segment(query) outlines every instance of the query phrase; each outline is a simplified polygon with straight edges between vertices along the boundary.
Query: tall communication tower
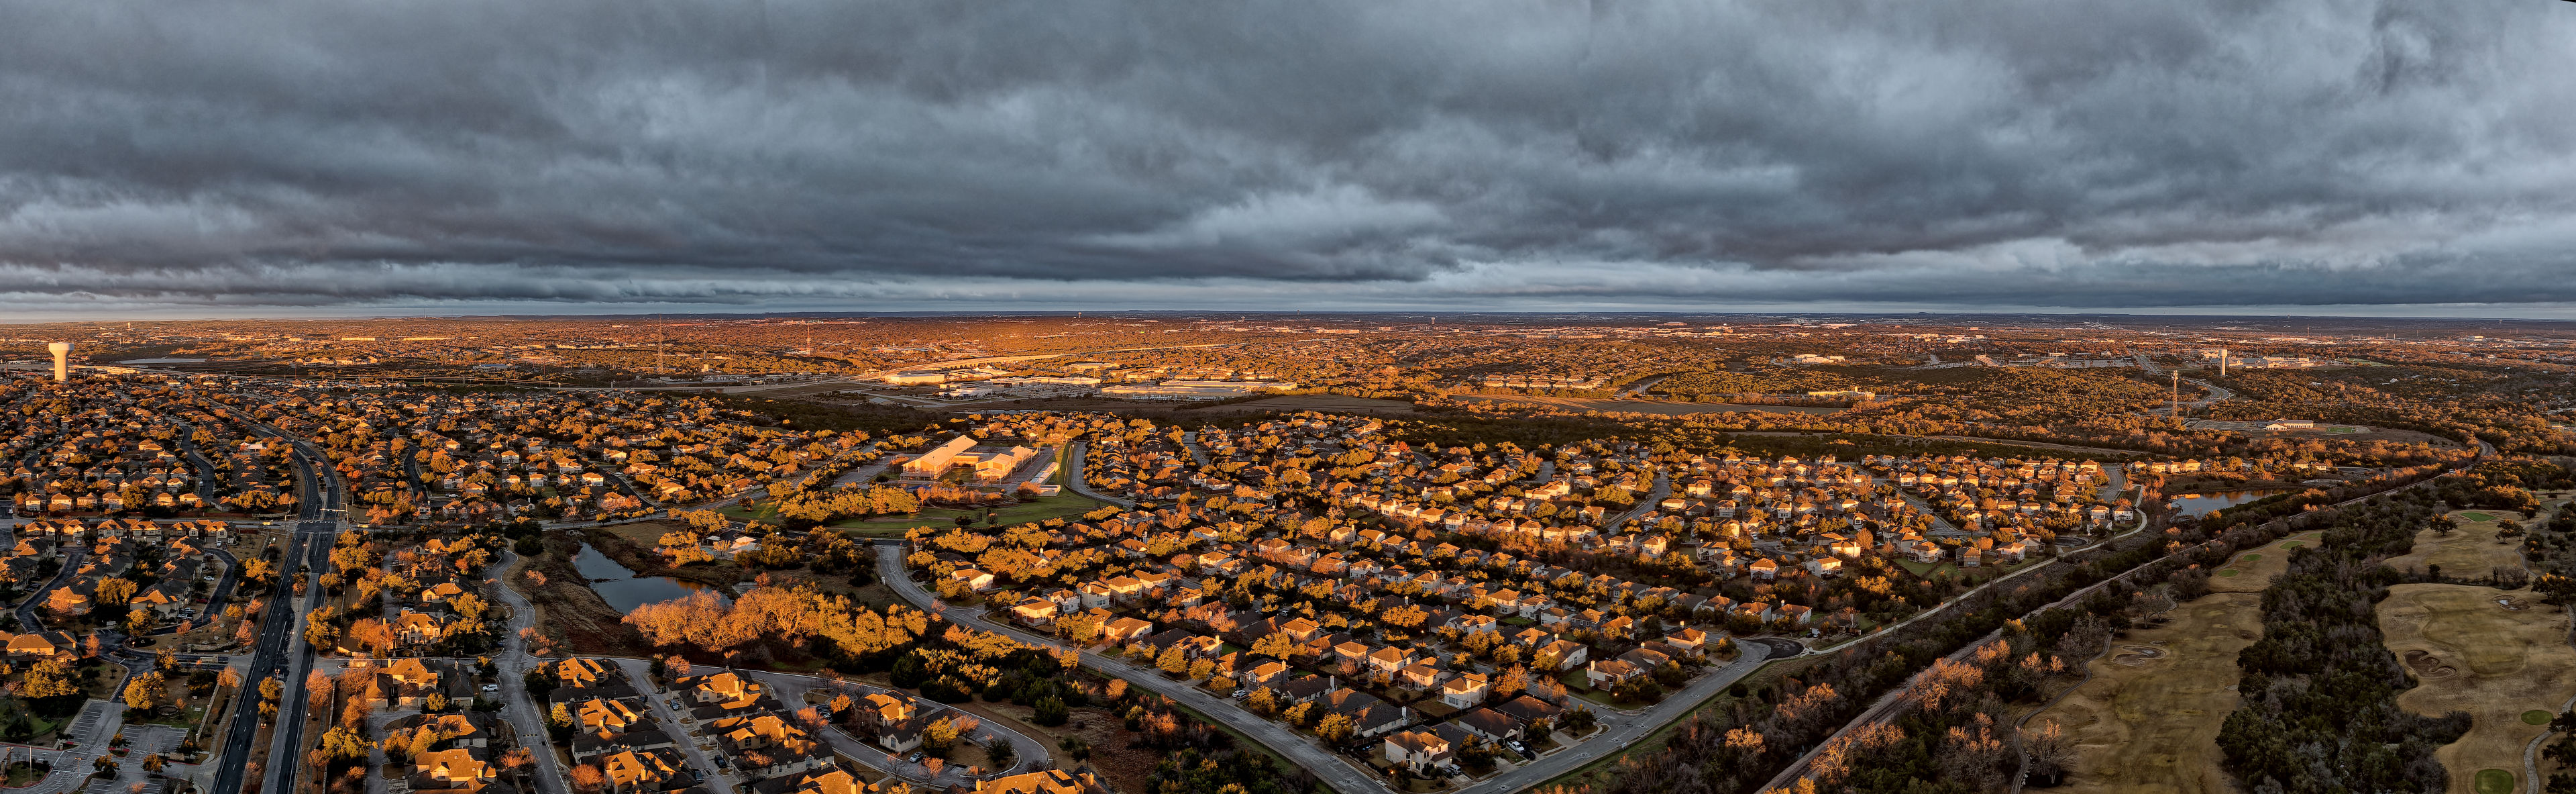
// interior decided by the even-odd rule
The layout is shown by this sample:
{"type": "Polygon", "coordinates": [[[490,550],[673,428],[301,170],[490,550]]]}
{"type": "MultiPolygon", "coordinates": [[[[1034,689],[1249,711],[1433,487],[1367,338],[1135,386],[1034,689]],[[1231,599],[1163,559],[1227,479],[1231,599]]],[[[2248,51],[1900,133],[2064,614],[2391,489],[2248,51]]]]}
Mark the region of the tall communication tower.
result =
{"type": "Polygon", "coordinates": [[[2179,416],[2178,400],[2179,378],[2179,370],[2171,371],[2172,381],[2171,393],[2169,397],[2169,415],[2178,420],[2179,416]]]}

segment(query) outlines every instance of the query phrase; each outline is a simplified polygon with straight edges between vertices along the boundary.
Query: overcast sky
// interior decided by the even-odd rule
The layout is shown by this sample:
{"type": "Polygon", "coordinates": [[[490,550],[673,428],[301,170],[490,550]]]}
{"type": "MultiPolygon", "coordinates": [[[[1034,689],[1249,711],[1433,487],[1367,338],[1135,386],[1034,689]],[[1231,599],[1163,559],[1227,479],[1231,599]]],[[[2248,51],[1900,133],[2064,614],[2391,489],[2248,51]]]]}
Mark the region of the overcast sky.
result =
{"type": "Polygon", "coordinates": [[[185,3],[0,1],[0,315],[136,315],[950,308],[2038,308],[2569,315],[2576,283],[2576,4],[2538,0],[2214,2],[1707,0],[1679,2],[859,2],[852,0],[191,0],[185,3]]]}

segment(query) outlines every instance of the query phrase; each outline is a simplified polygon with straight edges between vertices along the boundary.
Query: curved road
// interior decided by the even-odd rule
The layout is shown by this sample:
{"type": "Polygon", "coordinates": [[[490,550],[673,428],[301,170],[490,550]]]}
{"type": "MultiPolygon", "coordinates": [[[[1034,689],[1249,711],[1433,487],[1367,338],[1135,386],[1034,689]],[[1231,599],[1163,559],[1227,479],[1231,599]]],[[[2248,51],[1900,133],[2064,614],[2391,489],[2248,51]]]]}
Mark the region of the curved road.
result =
{"type": "MultiPolygon", "coordinates": [[[[507,582],[495,580],[494,591],[510,609],[502,653],[495,660],[505,701],[503,715],[520,737],[546,737],[545,726],[525,688],[524,674],[537,663],[526,651],[522,630],[534,628],[537,611],[529,601],[507,582]]],[[[554,752],[533,752],[538,770],[535,776],[537,794],[565,794],[568,790],[554,752]]],[[[488,570],[508,571],[518,558],[514,552],[505,550],[488,570]]]]}
{"type": "Polygon", "coordinates": [[[1089,498],[1130,510],[1135,509],[1136,503],[1132,500],[1113,498],[1092,490],[1087,483],[1087,474],[1084,465],[1084,457],[1087,450],[1087,443],[1073,443],[1071,447],[1069,462],[1071,471],[1066,480],[1068,487],[1076,493],[1089,498]]]}
{"type": "MultiPolygon", "coordinates": [[[[1096,651],[1084,650],[1079,657],[1083,666],[1168,697],[1257,741],[1308,771],[1342,794],[1374,793],[1385,790],[1373,773],[1364,772],[1338,753],[1278,723],[1260,719],[1199,687],[1166,679],[1157,674],[1138,675],[1138,669],[1096,651]]],[[[963,625],[1008,636],[1037,647],[1062,648],[1053,638],[1040,637],[1014,627],[998,624],[960,609],[949,609],[911,580],[901,561],[901,542],[884,540],[877,544],[880,577],[909,603],[963,625]]]]}

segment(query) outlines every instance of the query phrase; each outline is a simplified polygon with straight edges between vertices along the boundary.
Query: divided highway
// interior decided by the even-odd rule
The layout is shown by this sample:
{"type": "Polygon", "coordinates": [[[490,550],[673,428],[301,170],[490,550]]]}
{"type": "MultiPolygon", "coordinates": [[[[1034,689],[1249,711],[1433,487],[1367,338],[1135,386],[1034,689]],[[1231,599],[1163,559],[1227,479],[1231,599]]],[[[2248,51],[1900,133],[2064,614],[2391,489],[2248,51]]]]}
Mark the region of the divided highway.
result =
{"type": "MultiPolygon", "coordinates": [[[[300,603],[294,597],[293,583],[296,572],[305,571],[317,578],[330,567],[328,555],[337,534],[344,493],[335,473],[319,450],[303,439],[291,437],[273,427],[244,420],[264,435],[288,441],[293,446],[302,494],[299,518],[287,542],[275,585],[270,589],[243,694],[237,695],[237,705],[255,702],[258,681],[276,676],[285,686],[261,791],[292,794],[301,765],[299,757],[307,699],[302,691],[302,679],[316,657],[298,629],[303,614],[321,604],[323,588],[313,585],[300,603]]],[[[244,789],[247,761],[262,722],[253,707],[236,706],[222,743],[222,764],[212,788],[213,794],[240,794],[244,789]]]]}

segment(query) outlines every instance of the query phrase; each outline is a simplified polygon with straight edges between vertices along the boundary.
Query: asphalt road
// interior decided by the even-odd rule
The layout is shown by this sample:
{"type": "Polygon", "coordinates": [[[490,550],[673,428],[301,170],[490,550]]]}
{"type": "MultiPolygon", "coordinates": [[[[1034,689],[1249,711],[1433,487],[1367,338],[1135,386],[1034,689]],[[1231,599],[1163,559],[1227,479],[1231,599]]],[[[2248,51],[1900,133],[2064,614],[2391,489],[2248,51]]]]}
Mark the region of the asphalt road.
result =
{"type": "MultiPolygon", "coordinates": [[[[301,605],[295,601],[292,585],[299,559],[316,579],[329,568],[328,554],[337,532],[344,493],[335,472],[323,463],[328,460],[307,441],[287,435],[268,425],[248,422],[256,431],[288,441],[293,446],[303,497],[299,502],[300,518],[287,543],[287,552],[262,621],[245,687],[257,687],[256,681],[273,676],[282,677],[287,688],[277,719],[266,774],[271,776],[261,790],[278,794],[292,794],[299,769],[304,714],[309,700],[302,691],[302,677],[311,667],[316,653],[302,640],[302,616],[323,600],[323,587],[311,586],[301,605]]],[[[244,715],[229,722],[223,746],[223,762],[212,789],[213,794],[239,794],[260,720],[244,715]]]]}
{"type": "MultiPolygon", "coordinates": [[[[976,716],[948,705],[916,698],[929,714],[963,714],[978,721],[977,727],[967,735],[977,744],[989,747],[995,741],[1010,742],[1017,754],[1011,770],[987,770],[987,778],[1006,772],[1050,769],[1053,746],[1004,727],[996,721],[976,716]]],[[[901,693],[896,690],[861,683],[772,671],[744,671],[772,687],[776,697],[789,709],[802,709],[808,691],[846,692],[856,699],[872,693],[901,693]]],[[[882,747],[866,744],[837,726],[818,731],[836,750],[876,769],[916,780],[926,778],[924,767],[891,757],[882,747]]],[[[973,787],[975,779],[965,775],[963,767],[945,767],[933,783],[943,790],[950,786],[973,787]]]]}
{"type": "Polygon", "coordinates": [[[17,608],[17,614],[23,631],[35,633],[46,629],[37,611],[43,594],[64,586],[77,572],[85,553],[78,551],[69,551],[63,554],[62,567],[55,577],[36,591],[17,608]]]}
{"type": "MultiPolygon", "coordinates": [[[[526,653],[526,640],[520,630],[535,627],[536,608],[506,582],[501,582],[493,589],[511,611],[504,639],[504,651],[496,660],[505,702],[503,714],[520,737],[546,737],[545,726],[524,683],[525,672],[541,662],[526,653]]],[[[536,794],[564,794],[568,789],[554,752],[534,752],[538,774],[534,775],[536,794]]],[[[513,552],[504,551],[490,570],[506,571],[519,559],[513,552]]],[[[639,678],[633,682],[640,688],[648,688],[648,682],[639,678]]],[[[685,732],[675,732],[672,737],[679,739],[685,737],[685,732]]]]}
{"type": "Polygon", "coordinates": [[[1602,729],[1572,747],[1540,758],[1494,777],[1459,789],[1457,794],[1503,794],[1534,787],[1628,747],[1663,726],[1674,721],[1760,667],[1769,659],[1803,653],[1803,648],[1788,640],[1749,640],[1739,644],[1740,657],[1710,674],[1705,674],[1657,704],[1640,712],[1629,713],[1596,711],[1602,729]]]}
{"type": "MultiPolygon", "coordinates": [[[[1363,772],[1344,756],[1278,723],[1261,719],[1198,687],[1166,679],[1158,674],[1140,674],[1138,669],[1094,651],[1086,650],[1081,655],[1082,665],[1170,698],[1228,726],[1275,751],[1343,794],[1371,794],[1387,790],[1374,773],[1363,772]]],[[[969,627],[1006,634],[1029,644],[1050,648],[1061,647],[1051,638],[1045,638],[971,614],[939,605],[932,595],[911,581],[901,563],[900,543],[882,542],[878,543],[879,576],[907,601],[969,627]]]]}
{"type": "Polygon", "coordinates": [[[1131,510],[1135,508],[1135,502],[1131,500],[1113,498],[1094,491],[1087,484],[1085,475],[1084,460],[1088,445],[1084,443],[1074,443],[1071,448],[1069,463],[1071,470],[1066,480],[1068,487],[1076,493],[1092,499],[1131,510]]]}
{"type": "Polygon", "coordinates": [[[1646,494],[1638,496],[1632,508],[1602,524],[1606,531],[1614,531],[1650,511],[1656,510],[1659,503],[1670,495],[1670,481],[1669,476],[1659,471],[1655,476],[1651,488],[1646,494]]]}

